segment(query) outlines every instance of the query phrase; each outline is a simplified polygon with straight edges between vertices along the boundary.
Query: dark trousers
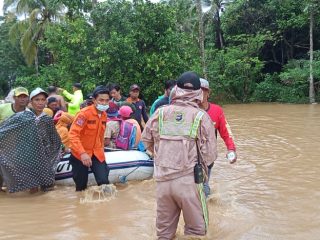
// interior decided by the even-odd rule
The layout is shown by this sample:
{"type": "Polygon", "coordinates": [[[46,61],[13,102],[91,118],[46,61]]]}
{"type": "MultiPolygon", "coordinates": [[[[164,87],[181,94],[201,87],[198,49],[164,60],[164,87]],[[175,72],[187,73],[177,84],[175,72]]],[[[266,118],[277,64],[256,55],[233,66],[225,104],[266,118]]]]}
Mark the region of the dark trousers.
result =
{"type": "MultiPolygon", "coordinates": [[[[87,188],[88,176],[89,168],[83,165],[81,161],[71,154],[69,159],[71,166],[72,164],[72,169],[73,179],[76,185],[76,191],[81,191],[86,189],[87,188]]],[[[108,178],[109,174],[109,169],[106,163],[107,162],[100,162],[93,154],[92,159],[92,164],[91,169],[94,175],[96,181],[99,186],[103,184],[109,184],[108,178]]]]}

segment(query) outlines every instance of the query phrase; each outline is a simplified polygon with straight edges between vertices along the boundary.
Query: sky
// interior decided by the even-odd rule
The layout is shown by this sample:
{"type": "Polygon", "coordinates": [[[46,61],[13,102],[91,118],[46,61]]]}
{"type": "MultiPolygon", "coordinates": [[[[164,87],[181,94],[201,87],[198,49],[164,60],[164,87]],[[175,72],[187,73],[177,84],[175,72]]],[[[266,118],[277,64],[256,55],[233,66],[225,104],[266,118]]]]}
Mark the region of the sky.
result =
{"type": "MultiPolygon", "coordinates": [[[[3,0],[0,0],[0,16],[4,15],[3,14],[3,0]]],[[[151,0],[151,2],[158,2],[161,0],[151,0]]]]}
{"type": "Polygon", "coordinates": [[[3,14],[3,0],[0,0],[0,16],[4,15],[3,14]]]}

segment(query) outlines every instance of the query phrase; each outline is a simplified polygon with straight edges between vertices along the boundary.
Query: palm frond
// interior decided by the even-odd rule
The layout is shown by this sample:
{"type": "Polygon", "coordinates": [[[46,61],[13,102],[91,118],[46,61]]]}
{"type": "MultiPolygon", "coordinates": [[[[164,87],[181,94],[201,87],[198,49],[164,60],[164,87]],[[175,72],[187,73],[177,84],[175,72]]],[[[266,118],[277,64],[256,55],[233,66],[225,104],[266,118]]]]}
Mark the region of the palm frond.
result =
{"type": "Polygon", "coordinates": [[[17,22],[10,28],[9,33],[9,38],[12,43],[14,43],[21,37],[22,33],[24,33],[28,27],[27,21],[25,20],[17,22]]]}
{"type": "Polygon", "coordinates": [[[41,15],[41,10],[42,9],[37,8],[33,9],[29,16],[29,20],[30,24],[32,22],[36,22],[39,15],[40,13],[41,15]]]}
{"type": "Polygon", "coordinates": [[[3,11],[5,12],[17,2],[17,0],[4,0],[3,7],[3,11]]]}
{"type": "Polygon", "coordinates": [[[21,50],[25,58],[26,62],[29,66],[32,65],[36,56],[36,44],[32,39],[34,34],[33,33],[32,29],[29,27],[24,33],[21,39],[21,43],[20,41],[21,46],[21,50]]]}

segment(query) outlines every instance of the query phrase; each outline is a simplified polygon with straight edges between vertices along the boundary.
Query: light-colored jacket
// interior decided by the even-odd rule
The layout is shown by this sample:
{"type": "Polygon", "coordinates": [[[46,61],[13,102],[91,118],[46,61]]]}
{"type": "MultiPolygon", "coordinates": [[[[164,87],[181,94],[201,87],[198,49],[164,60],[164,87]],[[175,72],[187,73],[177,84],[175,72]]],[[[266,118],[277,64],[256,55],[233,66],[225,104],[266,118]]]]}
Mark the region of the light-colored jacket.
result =
{"type": "Polygon", "coordinates": [[[217,149],[214,125],[208,115],[198,107],[197,101],[202,101],[202,90],[187,90],[175,87],[171,93],[171,105],[165,106],[158,109],[147,123],[142,134],[142,140],[148,150],[154,153],[155,168],[154,175],[156,181],[166,181],[181,177],[189,174],[193,174],[194,167],[197,162],[197,150],[195,138],[189,134],[197,116],[200,111],[202,116],[199,126],[196,131],[199,145],[203,160],[202,164],[205,168],[215,160],[217,156],[217,149]]]}
{"type": "Polygon", "coordinates": [[[61,93],[70,101],[68,104],[68,113],[74,116],[80,111],[80,106],[83,101],[83,95],[81,90],[77,90],[72,94],[65,90],[61,93]]]}

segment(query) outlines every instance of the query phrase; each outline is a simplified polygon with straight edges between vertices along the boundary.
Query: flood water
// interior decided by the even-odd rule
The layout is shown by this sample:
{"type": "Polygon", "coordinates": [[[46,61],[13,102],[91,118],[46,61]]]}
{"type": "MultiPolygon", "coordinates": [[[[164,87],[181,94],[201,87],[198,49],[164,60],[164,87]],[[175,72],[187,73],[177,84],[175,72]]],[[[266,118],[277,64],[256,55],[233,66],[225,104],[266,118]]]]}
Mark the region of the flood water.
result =
{"type": "MultiPolygon", "coordinates": [[[[211,182],[213,193],[208,202],[210,219],[209,233],[205,239],[228,239],[232,240],[245,239],[259,240],[270,239],[299,239],[312,240],[320,239],[320,105],[251,104],[253,105],[224,105],[225,113],[233,131],[238,153],[238,162],[231,166],[224,158],[226,151],[223,141],[219,138],[219,156],[214,167],[211,182]]],[[[79,196],[72,187],[59,186],[53,191],[36,195],[24,194],[13,197],[0,192],[0,239],[110,239],[139,240],[156,238],[155,227],[156,206],[155,201],[155,184],[153,180],[129,183],[126,187],[118,185],[118,196],[109,202],[80,204],[79,196]]],[[[180,221],[176,239],[181,239],[183,235],[183,222],[180,221]]]]}

